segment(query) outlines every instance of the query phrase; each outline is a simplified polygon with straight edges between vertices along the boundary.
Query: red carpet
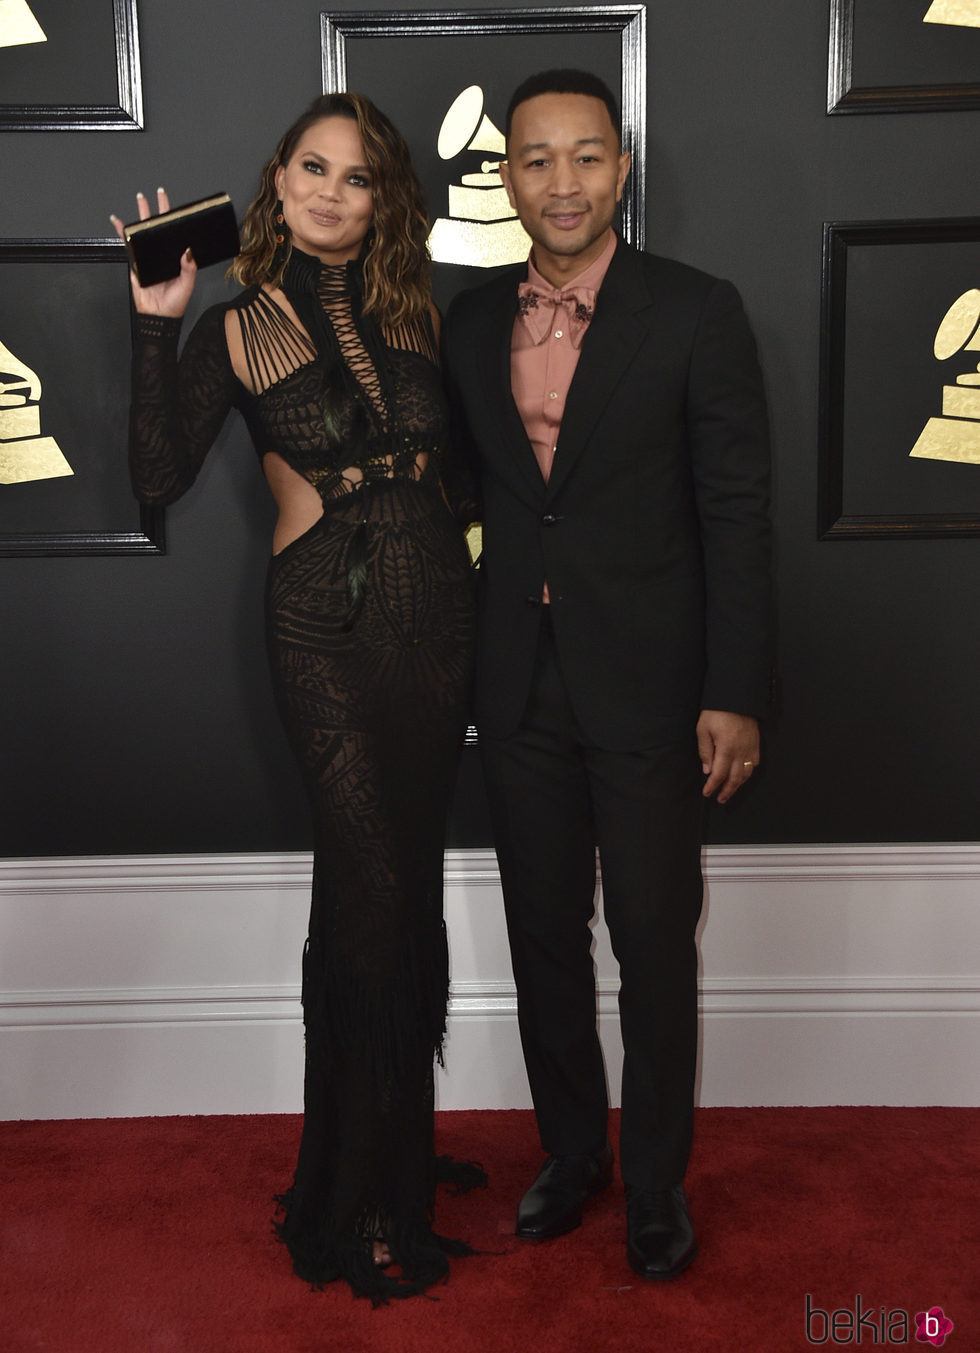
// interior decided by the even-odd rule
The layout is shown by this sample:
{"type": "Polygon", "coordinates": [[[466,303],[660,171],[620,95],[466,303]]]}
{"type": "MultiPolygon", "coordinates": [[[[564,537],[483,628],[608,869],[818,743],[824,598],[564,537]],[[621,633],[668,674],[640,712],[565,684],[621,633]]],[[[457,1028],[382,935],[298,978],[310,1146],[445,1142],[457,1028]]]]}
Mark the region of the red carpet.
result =
{"type": "Polygon", "coordinates": [[[712,1353],[788,1353],[813,1347],[943,1347],[951,1353],[980,1350],[976,1220],[979,1110],[939,1108],[700,1109],[688,1186],[702,1252],[692,1268],[672,1284],[641,1284],[625,1265],[623,1200],[618,1185],[591,1205],[581,1230],[537,1247],[512,1236],[514,1204],[541,1162],[532,1116],[518,1111],[438,1114],[439,1149],[484,1161],[491,1188],[458,1198],[440,1195],[436,1223],[446,1234],[462,1236],[487,1253],[453,1262],[453,1275],[436,1300],[414,1299],[375,1310],[336,1284],[316,1293],[292,1276],[286,1253],[270,1233],[271,1196],[287,1182],[300,1132],[297,1116],[269,1116],[0,1123],[0,1349],[5,1353],[390,1353],[712,1353]],[[942,1345],[915,1341],[915,1315],[938,1306],[954,1326],[942,1345]]]}

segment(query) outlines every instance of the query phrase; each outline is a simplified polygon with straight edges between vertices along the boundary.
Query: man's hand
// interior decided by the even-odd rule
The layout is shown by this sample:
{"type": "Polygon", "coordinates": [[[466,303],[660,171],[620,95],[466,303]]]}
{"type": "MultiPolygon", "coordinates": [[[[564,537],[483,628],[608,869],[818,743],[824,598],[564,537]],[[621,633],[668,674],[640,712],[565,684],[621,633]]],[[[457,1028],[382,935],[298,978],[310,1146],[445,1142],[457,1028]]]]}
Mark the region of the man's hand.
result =
{"type": "Polygon", "coordinates": [[[703,797],[710,798],[717,792],[718,802],[724,804],[748,780],[760,759],[760,741],[758,723],[754,717],[724,711],[702,710],[697,726],[697,742],[703,773],[708,777],[703,788],[703,797]]]}

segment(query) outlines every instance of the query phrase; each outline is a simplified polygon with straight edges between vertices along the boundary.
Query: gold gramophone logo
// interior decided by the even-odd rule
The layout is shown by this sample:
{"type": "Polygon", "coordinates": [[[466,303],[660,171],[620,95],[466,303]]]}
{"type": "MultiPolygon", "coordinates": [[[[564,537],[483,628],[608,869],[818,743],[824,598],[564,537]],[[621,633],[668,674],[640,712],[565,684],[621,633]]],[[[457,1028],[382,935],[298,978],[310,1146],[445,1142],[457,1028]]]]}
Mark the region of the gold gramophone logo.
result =
{"type": "Polygon", "coordinates": [[[0,47],[14,46],[47,41],[46,36],[26,0],[0,0],[0,47]]]}
{"type": "Polygon", "coordinates": [[[0,342],[0,484],[22,483],[70,475],[74,473],[57,443],[52,437],[41,435],[40,405],[41,383],[37,375],[0,342]]]}
{"type": "MultiPolygon", "coordinates": [[[[910,456],[948,461],[980,464],[980,362],[977,369],[958,376],[955,383],[943,386],[942,416],[929,419],[911,452],[910,456]]],[[[969,353],[980,352],[980,289],[973,289],[964,293],[952,304],[940,324],[935,337],[934,352],[937,360],[946,361],[962,350],[969,353]]]]}
{"type": "Polygon", "coordinates": [[[455,98],[444,118],[437,142],[438,155],[445,161],[483,151],[496,159],[481,161],[479,172],[461,172],[460,182],[448,186],[448,216],[435,221],[428,240],[432,261],[486,268],[524,261],[529,254],[531,242],[511,206],[499,172],[499,165],[506,152],[503,135],[484,112],[484,90],[478,85],[469,85],[455,98]]]}
{"type": "Polygon", "coordinates": [[[980,0],[933,0],[922,21],[926,23],[931,23],[970,27],[980,27],[980,0]]]}

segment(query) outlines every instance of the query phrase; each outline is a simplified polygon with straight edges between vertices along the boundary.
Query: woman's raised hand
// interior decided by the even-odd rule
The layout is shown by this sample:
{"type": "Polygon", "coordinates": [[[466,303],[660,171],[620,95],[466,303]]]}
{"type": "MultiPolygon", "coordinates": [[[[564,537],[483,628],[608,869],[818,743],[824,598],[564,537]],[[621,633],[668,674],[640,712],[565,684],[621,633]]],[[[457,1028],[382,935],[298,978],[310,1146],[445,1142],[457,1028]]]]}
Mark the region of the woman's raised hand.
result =
{"type": "MultiPolygon", "coordinates": [[[[137,312],[175,318],[179,318],[184,314],[194,289],[197,267],[188,249],[181,258],[181,271],[177,277],[146,287],[141,287],[135,273],[131,269],[130,278],[134,302],[137,312]]],[[[137,193],[137,204],[139,220],[148,220],[152,214],[149,203],[144,194],[137,193]]],[[[157,206],[160,213],[170,211],[169,200],[164,188],[157,188],[157,206]]],[[[116,215],[111,215],[110,219],[119,238],[124,239],[124,224],[116,215]]]]}

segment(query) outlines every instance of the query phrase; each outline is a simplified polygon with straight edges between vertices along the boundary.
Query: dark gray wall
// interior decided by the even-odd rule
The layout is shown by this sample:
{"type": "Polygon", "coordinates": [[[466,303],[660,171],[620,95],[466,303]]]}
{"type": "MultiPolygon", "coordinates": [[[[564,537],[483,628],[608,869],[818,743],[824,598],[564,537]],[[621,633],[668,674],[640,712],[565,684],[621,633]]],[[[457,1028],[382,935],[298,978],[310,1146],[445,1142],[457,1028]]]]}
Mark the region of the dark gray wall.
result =
{"type": "MultiPolygon", "coordinates": [[[[711,839],[720,842],[963,840],[976,837],[980,722],[975,715],[980,633],[975,602],[979,539],[817,541],[817,403],[821,222],[962,216],[977,212],[975,162],[980,120],[978,112],[826,117],[827,5],[820,0],[690,0],[649,5],[647,246],[733,279],[742,291],[759,340],[770,392],[775,443],[781,700],[765,739],[768,764],[748,793],[711,817],[711,839]]],[[[86,853],[276,850],[308,846],[307,816],[297,778],[277,726],[265,675],[261,622],[262,582],[272,513],[241,425],[229,422],[193,494],[168,511],[166,557],[4,559],[0,853],[9,856],[86,853]]],[[[3,238],[109,236],[108,211],[129,215],[133,191],[165,184],[180,202],[224,187],[244,207],[276,137],[320,87],[319,12],[314,0],[220,3],[148,0],[139,7],[146,125],[143,133],[0,133],[3,238]]],[[[474,752],[467,752],[451,834],[454,844],[484,844],[489,839],[474,752]]],[[[201,289],[203,302],[222,293],[216,271],[201,289]]],[[[385,72],[380,69],[369,93],[384,107],[385,72]]]]}

